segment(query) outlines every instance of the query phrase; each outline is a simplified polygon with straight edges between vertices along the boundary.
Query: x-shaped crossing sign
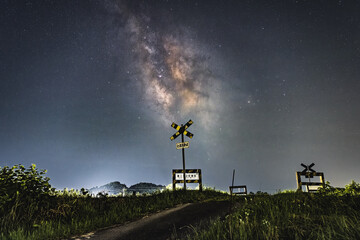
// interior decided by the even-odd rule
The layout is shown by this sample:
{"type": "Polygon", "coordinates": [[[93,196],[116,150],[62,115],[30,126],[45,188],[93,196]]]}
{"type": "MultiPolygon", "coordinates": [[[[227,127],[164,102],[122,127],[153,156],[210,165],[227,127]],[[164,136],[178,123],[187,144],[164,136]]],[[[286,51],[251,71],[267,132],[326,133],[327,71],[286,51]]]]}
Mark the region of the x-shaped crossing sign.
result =
{"type": "Polygon", "coordinates": [[[171,127],[172,127],[178,131],[172,136],[169,138],[172,140],[176,139],[179,135],[183,134],[190,138],[194,137],[193,136],[193,134],[185,130],[190,127],[190,124],[191,126],[193,122],[194,121],[190,120],[185,124],[186,125],[180,126],[175,123],[172,123],[171,127]]]}
{"type": "Polygon", "coordinates": [[[309,165],[304,165],[306,164],[301,163],[301,166],[305,168],[302,172],[302,173],[311,172],[317,172],[311,168],[316,164],[313,163],[309,165]]]}

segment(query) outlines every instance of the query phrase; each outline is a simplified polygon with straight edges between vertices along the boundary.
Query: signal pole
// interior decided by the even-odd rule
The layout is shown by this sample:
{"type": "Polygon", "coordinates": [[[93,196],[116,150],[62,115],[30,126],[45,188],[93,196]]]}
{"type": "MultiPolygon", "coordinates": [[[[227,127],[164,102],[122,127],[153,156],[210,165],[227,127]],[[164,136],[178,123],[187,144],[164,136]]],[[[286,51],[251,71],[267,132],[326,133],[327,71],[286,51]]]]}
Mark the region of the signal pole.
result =
{"type": "Polygon", "coordinates": [[[171,128],[172,127],[178,131],[173,135],[170,138],[171,141],[175,139],[181,134],[182,140],[181,145],[178,147],[177,145],[177,149],[178,149],[182,148],[183,169],[182,171],[183,172],[184,190],[185,192],[186,190],[186,177],[185,158],[185,149],[183,148],[188,148],[189,147],[189,143],[187,141],[185,144],[184,139],[184,135],[185,135],[190,138],[194,137],[192,136],[194,135],[186,130],[193,124],[193,120],[189,120],[185,125],[181,124],[181,126],[179,126],[175,123],[174,122],[171,124],[171,128]]]}
{"type": "MultiPolygon", "coordinates": [[[[184,191],[186,191],[186,175],[185,160],[185,150],[186,149],[182,148],[182,152],[183,166],[183,171],[184,187],[184,191]]],[[[184,135],[183,133],[181,134],[182,138],[182,142],[184,142],[184,135]]],[[[181,124],[181,127],[183,127],[183,124],[181,124]]]]}

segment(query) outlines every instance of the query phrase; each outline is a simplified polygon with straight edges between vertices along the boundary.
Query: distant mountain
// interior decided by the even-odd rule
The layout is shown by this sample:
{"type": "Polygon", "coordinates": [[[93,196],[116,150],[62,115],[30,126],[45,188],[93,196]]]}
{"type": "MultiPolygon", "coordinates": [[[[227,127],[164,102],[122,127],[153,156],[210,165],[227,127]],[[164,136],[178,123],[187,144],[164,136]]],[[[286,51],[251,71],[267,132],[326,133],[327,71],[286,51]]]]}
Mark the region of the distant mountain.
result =
{"type": "Polygon", "coordinates": [[[141,182],[134,185],[130,186],[127,191],[129,192],[144,193],[151,193],[157,191],[155,190],[160,190],[165,189],[165,186],[161,185],[157,185],[152,183],[141,182]]]}
{"type": "Polygon", "coordinates": [[[97,194],[100,192],[106,193],[110,195],[115,195],[124,193],[124,190],[128,189],[126,188],[128,187],[124,184],[122,184],[118,181],[115,181],[99,187],[94,187],[89,189],[89,192],[96,195],[97,194]]]}
{"type": "Polygon", "coordinates": [[[123,194],[123,195],[128,194],[141,193],[139,194],[146,193],[152,193],[158,190],[165,189],[165,186],[161,185],[157,185],[152,183],[141,182],[131,186],[128,188],[125,184],[121,184],[119,181],[115,181],[99,187],[94,187],[89,189],[90,194],[98,194],[99,192],[106,193],[110,195],[114,195],[123,194]]]}

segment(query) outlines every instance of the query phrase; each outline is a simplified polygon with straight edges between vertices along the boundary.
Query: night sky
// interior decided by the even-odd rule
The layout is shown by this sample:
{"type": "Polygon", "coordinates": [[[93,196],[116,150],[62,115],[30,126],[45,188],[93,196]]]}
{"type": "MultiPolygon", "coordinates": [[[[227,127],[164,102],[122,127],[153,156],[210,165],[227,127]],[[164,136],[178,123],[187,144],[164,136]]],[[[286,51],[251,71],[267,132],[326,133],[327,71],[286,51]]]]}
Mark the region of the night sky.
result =
{"type": "Polygon", "coordinates": [[[231,183],[232,171],[236,168],[235,185],[248,185],[248,191],[269,191],[296,188],[295,172],[302,170],[301,163],[315,163],[313,169],[324,172],[326,180],[335,186],[343,186],[352,180],[360,181],[360,1],[195,1],[191,0],[147,1],[20,1],[6,0],[1,2],[0,13],[0,166],[25,165],[36,164],[39,169],[47,169],[53,188],[88,188],[116,181],[130,185],[140,182],[150,182],[166,185],[171,183],[171,170],[182,168],[181,151],[174,146],[181,138],[171,141],[169,137],[177,131],[171,127],[172,122],[183,124],[191,119],[194,123],[188,130],[195,135],[192,139],[184,137],[191,145],[185,152],[187,168],[202,168],[204,185],[226,190],[231,183]]]}

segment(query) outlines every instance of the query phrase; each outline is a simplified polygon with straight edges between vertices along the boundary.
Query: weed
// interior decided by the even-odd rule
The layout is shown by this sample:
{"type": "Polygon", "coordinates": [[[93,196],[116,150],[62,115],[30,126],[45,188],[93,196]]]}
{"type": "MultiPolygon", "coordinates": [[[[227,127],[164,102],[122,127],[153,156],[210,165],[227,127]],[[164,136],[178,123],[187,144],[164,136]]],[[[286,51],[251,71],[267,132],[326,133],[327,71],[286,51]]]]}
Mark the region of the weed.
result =
{"type": "Polygon", "coordinates": [[[28,169],[21,165],[17,165],[11,168],[8,167],[0,168],[0,239],[59,239],[105,227],[121,223],[139,218],[149,213],[165,209],[182,203],[203,201],[210,198],[226,198],[227,194],[211,190],[206,190],[202,192],[196,191],[173,191],[167,190],[149,195],[131,196],[109,196],[105,194],[101,194],[97,197],[93,197],[84,189],[77,191],[73,189],[65,189],[61,191],[57,191],[50,186],[49,179],[43,176],[46,171],[42,170],[37,170],[34,164],[28,169]]]}
{"type": "Polygon", "coordinates": [[[194,229],[193,233],[187,238],[196,240],[205,239],[209,240],[216,239],[360,239],[360,194],[355,195],[353,190],[350,194],[331,195],[323,194],[311,194],[299,192],[295,192],[281,193],[273,195],[257,195],[237,197],[236,202],[236,208],[233,213],[228,216],[223,221],[217,220],[212,222],[207,229],[203,230],[194,229]]]}

